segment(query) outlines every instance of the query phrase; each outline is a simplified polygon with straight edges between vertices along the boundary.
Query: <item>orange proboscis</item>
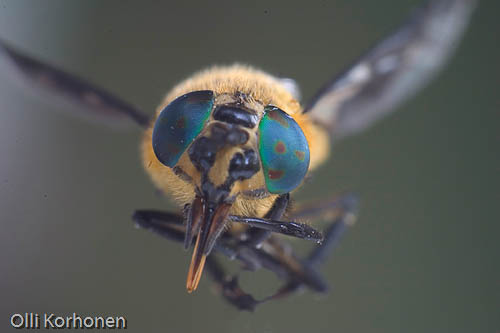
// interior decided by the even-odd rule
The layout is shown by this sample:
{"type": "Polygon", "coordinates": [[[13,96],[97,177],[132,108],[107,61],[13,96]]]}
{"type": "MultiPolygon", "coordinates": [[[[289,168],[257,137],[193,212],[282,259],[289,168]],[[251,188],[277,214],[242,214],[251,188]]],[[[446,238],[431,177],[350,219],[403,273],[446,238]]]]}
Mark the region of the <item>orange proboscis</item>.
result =
{"type": "Polygon", "coordinates": [[[198,248],[200,240],[200,237],[198,237],[195,246],[188,273],[187,281],[186,286],[188,293],[193,292],[197,287],[201,278],[204,266],[206,259],[206,255],[203,254],[200,259],[197,258],[198,252],[198,248]]]}

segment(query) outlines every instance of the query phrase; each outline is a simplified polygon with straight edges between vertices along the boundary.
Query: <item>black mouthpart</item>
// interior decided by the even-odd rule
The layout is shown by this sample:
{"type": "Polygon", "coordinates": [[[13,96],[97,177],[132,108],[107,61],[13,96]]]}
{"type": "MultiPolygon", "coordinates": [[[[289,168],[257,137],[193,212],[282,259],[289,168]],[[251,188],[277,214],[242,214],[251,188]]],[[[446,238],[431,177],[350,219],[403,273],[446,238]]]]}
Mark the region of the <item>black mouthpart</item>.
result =
{"type": "Polygon", "coordinates": [[[213,247],[216,240],[224,229],[226,221],[215,221],[219,218],[225,219],[230,208],[236,197],[229,194],[235,181],[241,181],[250,178],[260,170],[260,161],[257,153],[252,149],[247,149],[242,152],[235,153],[229,162],[227,179],[218,187],[209,179],[208,175],[216,160],[217,152],[228,145],[238,145],[246,143],[248,136],[247,132],[241,129],[236,125],[230,125],[222,123],[215,123],[210,129],[210,137],[203,136],[196,139],[189,148],[188,153],[193,164],[201,174],[201,184],[196,189],[196,197],[186,210],[186,229],[184,247],[189,249],[195,235],[199,236],[202,250],[198,253],[207,255],[213,247]]]}

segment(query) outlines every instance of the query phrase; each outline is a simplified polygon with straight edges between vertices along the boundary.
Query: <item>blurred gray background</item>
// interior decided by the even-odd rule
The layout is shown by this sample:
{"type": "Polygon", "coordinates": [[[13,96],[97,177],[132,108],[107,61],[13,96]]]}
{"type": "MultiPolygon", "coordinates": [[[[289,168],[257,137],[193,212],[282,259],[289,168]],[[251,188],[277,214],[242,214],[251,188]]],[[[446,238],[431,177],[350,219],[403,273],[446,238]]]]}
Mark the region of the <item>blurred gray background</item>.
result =
{"type": "MultiPolygon", "coordinates": [[[[482,1],[462,44],[444,72],[424,91],[400,108],[399,112],[364,133],[335,146],[333,157],[298,195],[298,199],[317,199],[344,190],[354,190],[362,199],[361,214],[323,271],[333,288],[326,297],[308,292],[259,307],[254,314],[236,311],[215,293],[207,276],[192,296],[185,292],[185,280],[190,256],[181,247],[146,231],[135,229],[130,217],[136,208],[177,209],[157,193],[139,163],[138,147],[141,131],[115,131],[57,112],[64,108],[19,88],[0,71],[0,319],[3,331],[9,329],[9,315],[18,312],[127,316],[129,332],[499,332],[500,324],[499,212],[499,116],[499,2],[482,1]]],[[[0,1],[0,37],[17,48],[95,82],[151,113],[166,91],[184,77],[209,65],[242,62],[298,80],[306,100],[326,81],[404,19],[419,0],[294,1],[208,2],[88,1],[0,1]]],[[[261,297],[279,285],[272,273],[242,273],[242,285],[261,297]]],[[[310,244],[297,241],[294,246],[305,251],[310,244]]]]}

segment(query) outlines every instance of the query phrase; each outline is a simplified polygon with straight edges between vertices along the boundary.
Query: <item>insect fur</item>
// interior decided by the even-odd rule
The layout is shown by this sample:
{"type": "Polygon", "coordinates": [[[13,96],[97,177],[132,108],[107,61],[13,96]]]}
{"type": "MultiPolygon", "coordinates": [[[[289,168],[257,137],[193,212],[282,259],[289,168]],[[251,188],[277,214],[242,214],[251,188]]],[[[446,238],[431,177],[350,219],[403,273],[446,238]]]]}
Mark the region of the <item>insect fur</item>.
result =
{"type": "Polygon", "coordinates": [[[297,97],[296,86],[292,83],[247,66],[214,67],[199,73],[174,87],[167,95],[151,119],[140,110],[86,81],[23,54],[0,41],[1,56],[10,62],[14,72],[35,85],[65,96],[85,108],[86,112],[112,120],[130,118],[146,130],[141,144],[143,164],[155,184],[182,208],[182,214],[150,210],[137,210],[133,217],[137,225],[170,239],[183,243],[186,249],[194,246],[186,284],[189,293],[196,289],[205,268],[219,288],[224,298],[239,309],[252,310],[260,303],[288,295],[303,286],[318,292],[327,291],[327,284],[318,270],[353,219],[357,199],[349,193],[296,209],[290,206],[290,193],[299,187],[305,176],[327,159],[332,137],[339,139],[355,134],[376,122],[425,85],[450,55],[462,34],[476,1],[470,0],[434,0],[417,9],[405,23],[328,83],[303,108],[297,97]],[[237,260],[248,270],[268,269],[286,282],[270,297],[258,300],[242,290],[236,278],[227,274],[212,251],[237,260]],[[299,258],[278,234],[321,242],[306,258],[299,258]],[[324,235],[307,224],[297,222],[304,220],[329,220],[324,235]]]}
{"type": "MultiPolygon", "coordinates": [[[[173,89],[158,109],[157,116],[177,97],[199,91],[213,92],[213,111],[197,138],[180,158],[173,168],[166,168],[157,157],[153,148],[155,141],[153,130],[155,123],[147,130],[142,143],[143,161],[145,167],[158,187],[170,194],[179,205],[191,210],[196,200],[200,200],[203,207],[202,220],[210,215],[207,210],[211,205],[215,215],[223,207],[225,215],[232,215],[263,218],[270,210],[279,194],[271,193],[266,186],[265,175],[258,156],[259,147],[259,124],[265,113],[266,107],[273,106],[283,110],[294,119],[304,133],[309,147],[309,161],[303,161],[304,165],[310,161],[309,170],[314,168],[327,158],[329,140],[327,132],[313,123],[309,118],[301,114],[301,107],[297,100],[284,88],[279,80],[265,73],[249,67],[236,66],[213,68],[195,75],[173,89]],[[200,147],[201,152],[196,152],[196,142],[202,142],[200,138],[213,140],[217,146],[209,153],[217,156],[206,156],[209,144],[200,147]],[[222,114],[224,112],[239,113],[238,117],[222,114]],[[245,159],[240,165],[234,166],[239,158],[245,159]],[[206,168],[200,165],[204,163],[209,164],[206,168]],[[255,120],[245,121],[253,117],[255,120]],[[253,156],[248,160],[247,155],[253,156]]],[[[211,228],[205,232],[207,239],[225,229],[229,221],[225,217],[220,219],[220,226],[207,219],[199,222],[198,235],[188,277],[187,288],[190,293],[197,287],[206,256],[211,250],[210,244],[202,245],[204,228],[211,228]]],[[[272,140],[274,144],[281,144],[287,150],[286,138],[275,136],[272,140]]],[[[281,177],[287,177],[287,169],[281,177]]],[[[163,146],[164,142],[158,142],[158,146],[163,146]]]]}

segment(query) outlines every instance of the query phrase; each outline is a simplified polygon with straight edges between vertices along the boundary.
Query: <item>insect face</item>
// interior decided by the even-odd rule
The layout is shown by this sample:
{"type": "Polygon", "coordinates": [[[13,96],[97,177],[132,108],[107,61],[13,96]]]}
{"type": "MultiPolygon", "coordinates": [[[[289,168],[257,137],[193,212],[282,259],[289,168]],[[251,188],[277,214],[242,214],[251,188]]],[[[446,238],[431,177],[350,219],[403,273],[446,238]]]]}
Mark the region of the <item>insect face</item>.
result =
{"type": "Polygon", "coordinates": [[[190,247],[193,237],[197,236],[195,247],[188,275],[187,288],[189,292],[196,289],[207,256],[211,251],[217,239],[226,226],[230,209],[238,195],[258,192],[260,197],[291,192],[299,185],[307,172],[309,164],[309,148],[306,138],[299,125],[284,111],[274,106],[262,106],[260,102],[249,103],[245,94],[241,93],[216,96],[212,90],[190,92],[175,99],[161,111],[155,123],[152,135],[152,144],[155,155],[165,167],[174,168],[177,174],[194,187],[195,197],[188,207],[187,230],[185,240],[185,248],[190,247]]]}

